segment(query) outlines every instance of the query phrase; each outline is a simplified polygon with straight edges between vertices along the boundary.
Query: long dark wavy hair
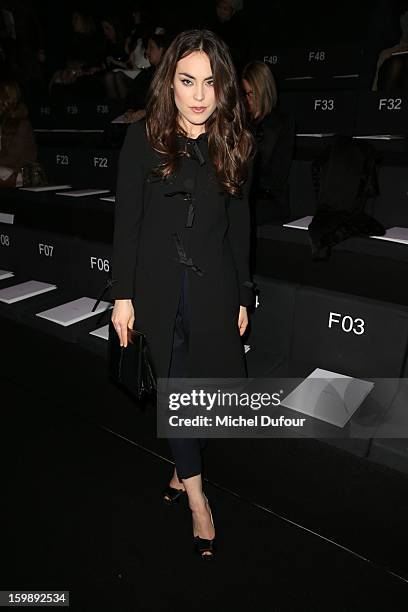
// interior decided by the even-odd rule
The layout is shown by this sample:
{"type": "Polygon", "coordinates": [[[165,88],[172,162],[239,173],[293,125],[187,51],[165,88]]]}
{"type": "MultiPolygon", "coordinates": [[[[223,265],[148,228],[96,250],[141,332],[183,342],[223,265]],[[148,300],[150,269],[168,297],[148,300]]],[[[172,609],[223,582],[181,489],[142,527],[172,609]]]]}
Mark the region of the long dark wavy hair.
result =
{"type": "Polygon", "coordinates": [[[208,137],[209,156],[214,164],[218,181],[228,194],[238,196],[242,194],[242,186],[247,181],[249,164],[255,152],[255,144],[252,134],[245,126],[245,111],[236,73],[228,47],[217,35],[207,29],[193,29],[179,33],[169,46],[156,71],[149,90],[146,108],[146,132],[149,142],[156,151],[166,156],[166,162],[160,165],[154,170],[154,174],[164,179],[176,171],[180,157],[183,153],[180,149],[180,141],[177,137],[179,133],[186,135],[178,121],[178,110],[175,103],[172,86],[178,61],[195,51],[204,51],[209,59],[214,80],[214,88],[216,108],[205,124],[208,137]]]}

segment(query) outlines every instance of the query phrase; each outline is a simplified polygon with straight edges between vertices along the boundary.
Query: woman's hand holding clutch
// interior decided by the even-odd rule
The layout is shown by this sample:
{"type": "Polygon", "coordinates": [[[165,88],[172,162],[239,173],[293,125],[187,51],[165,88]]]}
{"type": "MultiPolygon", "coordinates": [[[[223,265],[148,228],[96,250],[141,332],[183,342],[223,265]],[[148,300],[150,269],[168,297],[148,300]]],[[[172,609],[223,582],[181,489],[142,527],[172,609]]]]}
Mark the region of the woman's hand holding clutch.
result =
{"type": "Polygon", "coordinates": [[[120,345],[126,347],[128,340],[128,328],[133,329],[133,326],[135,318],[133,305],[131,299],[117,299],[115,302],[111,319],[120,340],[120,345]]]}

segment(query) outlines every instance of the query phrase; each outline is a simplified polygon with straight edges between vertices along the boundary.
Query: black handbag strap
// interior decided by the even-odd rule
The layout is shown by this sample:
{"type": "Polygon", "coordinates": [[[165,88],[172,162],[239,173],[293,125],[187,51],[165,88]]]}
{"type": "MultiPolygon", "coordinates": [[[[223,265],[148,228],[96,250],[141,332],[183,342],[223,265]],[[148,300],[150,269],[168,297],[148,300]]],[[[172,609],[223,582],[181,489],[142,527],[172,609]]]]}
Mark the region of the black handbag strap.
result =
{"type": "Polygon", "coordinates": [[[92,312],[94,312],[105,294],[117,281],[109,277],[106,282],[104,287],[100,295],[96,301],[91,311],[92,312]]]}

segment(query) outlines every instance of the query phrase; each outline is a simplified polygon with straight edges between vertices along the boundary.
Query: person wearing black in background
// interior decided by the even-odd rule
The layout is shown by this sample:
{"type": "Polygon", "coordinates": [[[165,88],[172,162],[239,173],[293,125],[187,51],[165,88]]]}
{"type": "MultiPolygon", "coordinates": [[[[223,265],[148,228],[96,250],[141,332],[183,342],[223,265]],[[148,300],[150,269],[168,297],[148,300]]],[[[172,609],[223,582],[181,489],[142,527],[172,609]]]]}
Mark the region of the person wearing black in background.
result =
{"type": "Polygon", "coordinates": [[[242,0],[216,0],[215,5],[215,13],[209,23],[209,28],[220,36],[228,46],[236,69],[239,73],[248,58],[248,49],[250,40],[250,36],[248,32],[248,25],[245,21],[242,12],[243,4],[242,0]]]}
{"type": "Polygon", "coordinates": [[[282,219],[288,217],[290,213],[289,204],[289,174],[294,153],[295,135],[295,124],[293,119],[277,110],[277,90],[273,74],[265,63],[258,61],[247,63],[242,74],[242,86],[250,121],[250,125],[257,143],[257,155],[255,160],[251,194],[251,206],[255,225],[271,222],[275,219],[282,219]]]}
{"type": "Polygon", "coordinates": [[[126,103],[128,108],[125,114],[126,122],[133,123],[141,119],[145,116],[146,97],[151,83],[157,68],[165,52],[171,41],[171,37],[165,33],[163,28],[157,27],[147,38],[147,43],[145,55],[151,65],[147,68],[143,69],[133,82],[126,98],[126,103]]]}

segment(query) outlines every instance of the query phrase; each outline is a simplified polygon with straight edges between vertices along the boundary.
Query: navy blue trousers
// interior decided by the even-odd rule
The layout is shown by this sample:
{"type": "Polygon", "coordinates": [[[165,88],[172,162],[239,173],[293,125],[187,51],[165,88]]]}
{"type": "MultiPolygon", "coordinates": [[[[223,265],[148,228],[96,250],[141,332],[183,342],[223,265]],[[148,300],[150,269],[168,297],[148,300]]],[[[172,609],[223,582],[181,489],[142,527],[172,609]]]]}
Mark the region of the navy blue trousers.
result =
{"type": "MultiPolygon", "coordinates": [[[[187,363],[190,328],[190,314],[188,300],[188,271],[185,269],[178,308],[175,322],[169,378],[183,378],[187,376],[187,363]]],[[[202,460],[201,451],[206,445],[208,439],[192,438],[167,438],[176,467],[179,478],[188,478],[200,474],[202,470],[202,460]]]]}

